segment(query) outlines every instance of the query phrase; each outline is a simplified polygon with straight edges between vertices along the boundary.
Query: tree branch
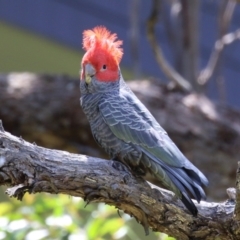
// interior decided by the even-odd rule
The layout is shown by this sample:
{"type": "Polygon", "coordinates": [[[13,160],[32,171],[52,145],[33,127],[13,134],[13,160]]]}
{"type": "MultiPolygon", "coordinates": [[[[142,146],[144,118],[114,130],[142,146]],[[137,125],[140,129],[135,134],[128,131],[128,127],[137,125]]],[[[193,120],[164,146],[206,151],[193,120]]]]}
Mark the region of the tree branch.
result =
{"type": "Polygon", "coordinates": [[[235,212],[235,220],[240,221],[240,162],[238,162],[238,166],[236,178],[236,187],[235,194],[236,204],[234,214],[235,212]]]}
{"type": "Polygon", "coordinates": [[[181,47],[181,54],[178,58],[178,62],[180,67],[180,73],[184,78],[188,80],[192,87],[196,92],[203,92],[204,89],[196,81],[198,73],[199,51],[199,8],[200,4],[199,0],[191,1],[193,0],[182,0],[178,2],[181,4],[181,9],[179,12],[178,22],[180,22],[179,29],[174,31],[180,31],[179,37],[175,40],[180,42],[179,43],[181,47]]]}
{"type": "Polygon", "coordinates": [[[160,2],[159,0],[153,0],[153,5],[151,14],[147,22],[147,36],[153,51],[156,59],[159,65],[163,72],[169,80],[173,82],[182,89],[186,91],[190,91],[192,88],[191,84],[178,73],[168,64],[161,48],[157,41],[155,34],[154,28],[156,24],[158,19],[160,2]]]}
{"type": "Polygon", "coordinates": [[[220,17],[220,35],[219,39],[215,42],[214,48],[211,54],[208,62],[206,67],[201,71],[198,77],[197,82],[201,85],[205,85],[210,79],[214,73],[217,66],[220,58],[225,46],[230,44],[235,41],[235,40],[240,39],[240,28],[235,31],[231,33],[226,34],[229,24],[231,21],[234,11],[236,5],[236,1],[234,0],[228,0],[225,9],[220,17]]]}
{"type": "MultiPolygon", "coordinates": [[[[165,130],[167,131],[172,139],[188,158],[200,169],[204,172],[209,180],[210,184],[205,190],[208,198],[218,201],[222,201],[227,198],[226,189],[234,186],[235,180],[236,164],[239,160],[240,138],[240,111],[233,109],[222,104],[218,104],[211,101],[206,97],[195,93],[188,94],[174,90],[170,90],[165,86],[160,84],[156,81],[132,81],[127,83],[136,95],[146,106],[165,130]]],[[[35,142],[39,145],[54,149],[63,149],[67,151],[79,153],[106,158],[107,156],[96,144],[92,136],[88,122],[79,105],[79,79],[71,78],[66,76],[26,73],[10,73],[0,75],[0,117],[3,121],[5,130],[17,136],[23,136],[27,141],[35,142]]]]}
{"type": "Polygon", "coordinates": [[[216,235],[220,239],[238,239],[237,231],[232,229],[232,217],[235,205],[231,200],[223,203],[213,203],[201,202],[201,204],[196,204],[199,210],[199,216],[196,218],[189,214],[180,201],[175,198],[171,192],[161,189],[151,188],[149,184],[140,178],[133,176],[125,166],[120,163],[82,155],[72,154],[67,152],[47,149],[31,144],[4,131],[0,127],[0,185],[10,185],[13,187],[6,191],[11,196],[21,200],[26,192],[33,193],[46,192],[54,194],[61,193],[84,198],[88,203],[93,202],[104,202],[107,204],[112,205],[135,217],[143,226],[147,234],[149,227],[156,231],[160,231],[182,240],[192,239],[215,239],[216,235]]]}

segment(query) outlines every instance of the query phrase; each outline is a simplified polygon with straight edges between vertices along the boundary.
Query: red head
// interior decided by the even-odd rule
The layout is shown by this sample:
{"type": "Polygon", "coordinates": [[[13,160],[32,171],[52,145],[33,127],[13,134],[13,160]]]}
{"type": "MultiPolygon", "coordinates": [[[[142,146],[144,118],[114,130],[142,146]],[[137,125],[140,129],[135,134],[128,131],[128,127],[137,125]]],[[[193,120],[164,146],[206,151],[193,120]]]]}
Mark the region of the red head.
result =
{"type": "Polygon", "coordinates": [[[123,53],[122,49],[120,47],[123,41],[117,40],[117,34],[111,34],[105,27],[101,26],[97,26],[91,30],[85,30],[83,33],[83,48],[86,52],[82,60],[82,68],[81,79],[84,79],[86,72],[87,67],[94,74],[96,79],[99,81],[107,82],[112,81],[116,81],[118,78],[119,64],[121,60],[123,53]]]}

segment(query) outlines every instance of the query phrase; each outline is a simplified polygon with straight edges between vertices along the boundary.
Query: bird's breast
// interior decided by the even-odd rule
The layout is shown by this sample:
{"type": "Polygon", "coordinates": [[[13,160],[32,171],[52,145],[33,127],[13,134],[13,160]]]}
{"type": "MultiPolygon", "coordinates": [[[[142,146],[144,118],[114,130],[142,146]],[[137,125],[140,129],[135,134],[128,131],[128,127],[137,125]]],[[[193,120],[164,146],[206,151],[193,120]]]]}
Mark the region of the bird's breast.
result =
{"type": "Polygon", "coordinates": [[[83,110],[86,115],[90,125],[93,136],[95,140],[112,158],[117,158],[122,161],[127,161],[129,165],[138,165],[141,157],[141,153],[135,148],[133,144],[125,142],[116,136],[114,134],[105,120],[98,107],[101,102],[102,97],[106,100],[106,96],[92,96],[88,95],[81,98],[81,103],[83,110]]]}
{"type": "Polygon", "coordinates": [[[101,96],[96,94],[92,94],[92,97],[89,93],[88,95],[82,97],[81,100],[81,104],[84,112],[89,122],[93,136],[95,140],[109,155],[113,156],[121,152],[122,142],[122,141],[115,136],[110,129],[99,110],[98,106],[101,101],[101,96]]]}

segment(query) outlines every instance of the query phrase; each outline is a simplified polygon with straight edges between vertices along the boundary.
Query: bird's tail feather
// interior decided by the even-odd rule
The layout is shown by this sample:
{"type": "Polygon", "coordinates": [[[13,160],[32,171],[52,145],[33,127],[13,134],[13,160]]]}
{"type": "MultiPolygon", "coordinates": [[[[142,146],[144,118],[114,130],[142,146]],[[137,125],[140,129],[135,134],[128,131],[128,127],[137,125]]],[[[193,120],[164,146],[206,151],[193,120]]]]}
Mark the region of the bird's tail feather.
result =
{"type": "Polygon", "coordinates": [[[185,192],[183,192],[182,195],[182,199],[181,199],[183,203],[186,207],[192,214],[193,216],[197,216],[198,212],[198,211],[195,205],[185,192]]]}
{"type": "Polygon", "coordinates": [[[170,178],[174,183],[177,186],[176,182],[178,182],[181,184],[181,188],[178,189],[181,191],[186,190],[191,193],[191,195],[199,202],[203,197],[204,199],[205,195],[203,191],[204,190],[200,191],[201,187],[199,186],[197,182],[194,181],[194,179],[191,179],[184,170],[185,169],[180,168],[176,168],[166,167],[166,172],[170,178]]]}
{"type": "Polygon", "coordinates": [[[181,194],[181,199],[183,203],[190,212],[195,216],[197,215],[198,211],[195,205],[192,201],[188,194],[188,191],[195,194],[192,195],[199,201],[201,200],[201,196],[199,195],[198,188],[194,187],[196,186],[191,186],[191,190],[188,188],[190,184],[189,183],[186,187],[186,181],[184,181],[184,183],[177,178],[176,175],[169,172],[167,172],[168,175],[176,187],[180,190],[181,194]],[[200,200],[199,198],[200,196],[200,200]]]}
{"type": "Polygon", "coordinates": [[[193,169],[181,167],[174,167],[169,165],[164,162],[159,160],[157,161],[153,158],[156,161],[151,161],[151,157],[147,152],[146,155],[143,155],[142,162],[146,168],[148,168],[151,173],[166,187],[174,192],[182,201],[186,207],[193,215],[197,215],[198,210],[191,199],[191,196],[199,202],[207,197],[206,196],[203,189],[202,190],[202,185],[207,185],[207,179],[203,174],[199,175],[199,171],[195,166],[193,169]]]}

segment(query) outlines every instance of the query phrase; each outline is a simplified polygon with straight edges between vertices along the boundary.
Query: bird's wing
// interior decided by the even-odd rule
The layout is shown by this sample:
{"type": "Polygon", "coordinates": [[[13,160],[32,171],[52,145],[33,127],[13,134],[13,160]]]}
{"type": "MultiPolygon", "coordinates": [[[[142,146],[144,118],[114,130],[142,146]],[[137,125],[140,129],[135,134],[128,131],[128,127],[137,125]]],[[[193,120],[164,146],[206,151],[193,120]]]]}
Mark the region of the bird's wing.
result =
{"type": "MultiPolygon", "coordinates": [[[[178,163],[177,167],[183,167],[192,171],[187,174],[193,175],[191,176],[197,180],[197,178],[200,185],[200,182],[205,185],[209,184],[207,179],[202,172],[191,163],[182,153],[175,144],[174,144],[165,131],[159,124],[149,111],[141,102],[129,88],[127,88],[127,92],[123,90],[126,97],[128,101],[134,109],[135,111],[140,112],[142,116],[144,121],[146,122],[156,131],[162,136],[163,136],[163,140],[168,143],[164,150],[169,149],[169,146],[171,146],[170,151],[173,155],[174,156],[173,158],[178,160],[178,162],[182,163],[179,165],[178,163]]],[[[170,166],[171,164],[167,162],[170,166]]]]}
{"type": "Polygon", "coordinates": [[[119,95],[118,94],[105,97],[98,107],[105,121],[115,136],[124,141],[138,145],[144,153],[156,163],[165,169],[169,169],[172,167],[179,168],[183,168],[190,170],[189,174],[191,174],[199,184],[207,185],[208,181],[202,172],[193,165],[182,153],[169,137],[163,128],[159,125],[155,119],[142,103],[138,100],[134,94],[128,90],[119,95]]]}
{"type": "Polygon", "coordinates": [[[104,99],[99,105],[99,109],[105,121],[108,125],[115,136],[124,141],[128,143],[132,143],[137,145],[143,149],[145,153],[146,152],[153,156],[154,161],[161,165],[165,163],[170,166],[177,167],[184,167],[185,162],[185,158],[177,147],[168,136],[164,130],[160,131],[161,129],[156,130],[153,126],[151,126],[150,122],[145,120],[144,114],[140,111],[136,111],[136,109],[128,100],[125,96],[113,96],[104,99]]]}

